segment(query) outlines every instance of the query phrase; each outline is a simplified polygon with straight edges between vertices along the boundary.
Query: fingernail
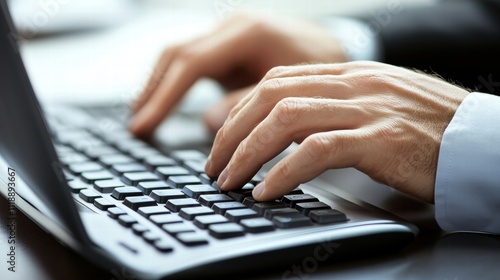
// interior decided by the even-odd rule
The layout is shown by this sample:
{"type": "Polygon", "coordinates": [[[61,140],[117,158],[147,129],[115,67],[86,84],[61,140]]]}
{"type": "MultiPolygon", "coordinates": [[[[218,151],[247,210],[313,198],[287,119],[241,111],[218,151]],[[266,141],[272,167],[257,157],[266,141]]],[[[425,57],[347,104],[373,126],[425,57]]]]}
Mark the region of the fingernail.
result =
{"type": "Polygon", "coordinates": [[[222,188],[223,185],[227,179],[228,175],[228,173],[227,168],[223,170],[218,179],[217,184],[222,188]]]}
{"type": "Polygon", "coordinates": [[[265,184],[264,181],[260,183],[253,189],[252,194],[252,196],[257,199],[260,197],[265,188],[265,184]]]}

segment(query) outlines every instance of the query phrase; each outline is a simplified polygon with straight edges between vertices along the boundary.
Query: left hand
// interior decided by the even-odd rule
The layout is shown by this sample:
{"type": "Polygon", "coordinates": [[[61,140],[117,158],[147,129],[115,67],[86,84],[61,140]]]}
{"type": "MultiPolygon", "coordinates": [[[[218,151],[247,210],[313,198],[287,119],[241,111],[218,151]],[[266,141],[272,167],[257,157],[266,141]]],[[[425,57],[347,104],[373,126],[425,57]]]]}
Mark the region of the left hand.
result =
{"type": "Polygon", "coordinates": [[[438,153],[443,133],[461,102],[469,92],[436,77],[406,69],[375,62],[352,62],[339,64],[325,64],[278,67],[270,70],[253,91],[234,107],[224,125],[217,134],[206,168],[206,173],[212,177],[219,177],[218,181],[224,191],[241,187],[268,161],[284,150],[293,142],[300,143],[297,149],[277,163],[268,173],[265,179],[252,193],[257,200],[275,199],[317,176],[325,170],[335,168],[354,167],[374,179],[428,202],[433,202],[438,153]]]}

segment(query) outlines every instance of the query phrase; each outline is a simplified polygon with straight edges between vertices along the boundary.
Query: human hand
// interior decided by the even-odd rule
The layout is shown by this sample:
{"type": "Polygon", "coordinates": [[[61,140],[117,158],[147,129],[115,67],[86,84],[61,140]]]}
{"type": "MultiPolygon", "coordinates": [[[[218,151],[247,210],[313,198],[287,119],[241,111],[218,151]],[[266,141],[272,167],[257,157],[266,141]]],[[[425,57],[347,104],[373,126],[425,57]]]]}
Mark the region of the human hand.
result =
{"type": "Polygon", "coordinates": [[[291,65],[301,63],[320,62],[325,63],[346,61],[346,57],[339,41],[321,28],[311,23],[299,20],[273,19],[238,13],[217,25],[214,30],[205,35],[184,43],[169,47],[163,53],[144,91],[133,106],[134,115],[129,126],[130,130],[139,137],[148,137],[180,100],[188,88],[197,80],[202,77],[212,78],[218,81],[230,91],[236,90],[237,95],[224,101],[205,115],[205,119],[210,129],[215,132],[223,123],[229,111],[252,87],[247,87],[255,84],[273,67],[279,65],[291,65]]]}
{"type": "Polygon", "coordinates": [[[433,202],[434,188],[438,153],[443,133],[461,102],[469,92],[433,76],[394,66],[372,62],[350,62],[339,64],[327,64],[278,67],[270,70],[253,91],[234,107],[224,125],[217,134],[213,148],[206,166],[206,173],[213,178],[217,177],[221,189],[228,190],[239,188],[253,176],[264,164],[285,149],[293,142],[301,143],[296,150],[288,155],[271,168],[263,182],[254,189],[253,196],[259,200],[276,199],[328,169],[354,167],[374,179],[427,202],[433,202]]]}

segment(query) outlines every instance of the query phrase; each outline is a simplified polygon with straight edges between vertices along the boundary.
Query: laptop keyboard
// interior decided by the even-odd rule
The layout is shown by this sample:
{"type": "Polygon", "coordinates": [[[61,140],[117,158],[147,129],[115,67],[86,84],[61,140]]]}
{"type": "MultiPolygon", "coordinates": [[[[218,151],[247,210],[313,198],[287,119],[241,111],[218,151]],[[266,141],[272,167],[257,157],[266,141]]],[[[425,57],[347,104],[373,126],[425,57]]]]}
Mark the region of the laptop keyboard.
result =
{"type": "Polygon", "coordinates": [[[174,150],[166,153],[141,140],[135,138],[125,129],[112,130],[108,133],[51,124],[56,151],[59,156],[62,170],[71,192],[80,198],[83,204],[87,204],[113,219],[122,226],[130,229],[161,252],[170,252],[174,250],[170,239],[166,240],[156,231],[151,231],[149,226],[153,224],[185,246],[205,246],[211,242],[202,232],[206,231],[211,236],[217,239],[237,238],[242,236],[302,227],[312,227],[346,222],[348,220],[345,214],[320,201],[316,197],[296,189],[276,201],[258,202],[252,196],[252,190],[263,178],[256,176],[238,190],[226,192],[220,190],[216,182],[203,172],[207,156],[198,150],[174,150]],[[129,215],[132,210],[140,215],[129,215]]]}

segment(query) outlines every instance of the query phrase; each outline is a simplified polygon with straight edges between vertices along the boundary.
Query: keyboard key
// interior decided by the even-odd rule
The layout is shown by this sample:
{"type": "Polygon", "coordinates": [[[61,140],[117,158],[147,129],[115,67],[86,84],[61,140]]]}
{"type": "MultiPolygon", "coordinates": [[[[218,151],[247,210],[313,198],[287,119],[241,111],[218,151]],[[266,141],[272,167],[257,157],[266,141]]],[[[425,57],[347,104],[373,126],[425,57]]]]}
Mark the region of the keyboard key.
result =
{"type": "Polygon", "coordinates": [[[181,233],[177,235],[176,234],[176,239],[183,243],[184,245],[189,246],[194,246],[206,244],[209,242],[203,237],[198,234],[193,232],[189,232],[187,233],[181,233]]]}
{"type": "Polygon", "coordinates": [[[328,205],[322,202],[316,201],[318,202],[309,202],[297,203],[294,207],[305,215],[308,216],[310,211],[313,210],[329,209],[332,208],[328,205]]]}
{"type": "Polygon", "coordinates": [[[118,207],[111,207],[107,209],[108,215],[109,216],[114,219],[116,219],[121,215],[126,214],[126,212],[120,208],[118,207]]]}
{"type": "Polygon", "coordinates": [[[219,215],[214,214],[216,215],[209,215],[199,216],[194,219],[194,224],[198,227],[202,229],[206,229],[211,225],[216,224],[229,222],[229,221],[226,217],[219,215]]]}
{"type": "Polygon", "coordinates": [[[209,208],[204,206],[199,206],[201,207],[190,207],[181,209],[179,213],[179,216],[185,219],[189,220],[193,220],[195,217],[203,215],[207,215],[214,214],[213,210],[209,208]]]}
{"type": "Polygon", "coordinates": [[[102,193],[112,193],[115,188],[123,187],[125,186],[120,180],[116,179],[112,179],[108,180],[103,180],[95,181],[94,184],[94,189],[102,193]]]}
{"type": "Polygon", "coordinates": [[[172,199],[168,200],[165,207],[170,210],[174,212],[179,212],[182,208],[191,207],[196,207],[201,205],[195,200],[191,198],[181,198],[179,199],[172,199]]]}
{"type": "Polygon", "coordinates": [[[219,202],[225,202],[234,201],[233,198],[229,197],[228,195],[222,194],[207,194],[205,195],[201,195],[198,199],[199,202],[203,205],[210,207],[212,207],[213,204],[219,202]]]}
{"type": "Polygon", "coordinates": [[[294,207],[296,206],[294,205],[298,203],[309,202],[314,202],[319,200],[313,196],[309,194],[300,194],[294,195],[296,194],[292,195],[287,195],[283,196],[282,201],[288,204],[289,206],[294,207]]]}
{"type": "Polygon", "coordinates": [[[150,195],[156,202],[161,203],[165,203],[171,199],[187,198],[186,197],[185,195],[181,190],[177,189],[167,189],[163,190],[153,190],[150,195]]]}
{"type": "Polygon", "coordinates": [[[138,213],[143,216],[147,218],[152,215],[162,214],[166,214],[170,213],[165,207],[161,206],[153,205],[154,206],[150,206],[142,207],[138,208],[138,213]]]}
{"type": "Polygon", "coordinates": [[[119,149],[125,152],[129,152],[131,150],[137,148],[146,147],[150,146],[141,140],[133,138],[128,138],[130,139],[125,139],[107,140],[113,143],[119,149]]]}
{"type": "Polygon", "coordinates": [[[252,197],[247,197],[243,200],[243,204],[250,208],[252,208],[255,203],[257,203],[257,201],[252,197]]]}
{"type": "Polygon", "coordinates": [[[210,178],[207,174],[203,173],[202,173],[197,177],[201,180],[200,181],[206,184],[212,185],[214,181],[214,179],[210,178]]]}
{"type": "Polygon", "coordinates": [[[240,221],[240,223],[245,229],[245,231],[252,233],[259,233],[266,232],[274,230],[274,224],[270,221],[264,218],[260,217],[258,218],[244,219],[240,221]]]}
{"type": "Polygon", "coordinates": [[[135,163],[135,160],[132,158],[128,156],[120,154],[115,154],[117,155],[104,155],[99,157],[99,161],[105,166],[109,168],[111,166],[117,164],[122,164],[135,163]]]}
{"type": "Polygon", "coordinates": [[[59,156],[59,161],[62,163],[67,165],[72,164],[87,162],[90,160],[85,156],[82,154],[75,152],[69,152],[59,156]]]}
{"type": "Polygon", "coordinates": [[[149,243],[153,243],[160,240],[161,239],[161,235],[156,232],[148,231],[146,232],[144,232],[142,236],[145,241],[149,243]]]}
{"type": "Polygon", "coordinates": [[[100,180],[105,180],[112,179],[115,177],[109,171],[103,170],[104,171],[86,172],[81,173],[81,177],[82,181],[89,184],[93,184],[95,181],[100,180]]]}
{"type": "Polygon", "coordinates": [[[195,231],[192,225],[191,224],[181,223],[173,223],[171,224],[164,224],[162,227],[162,229],[166,231],[168,233],[175,236],[176,235],[180,233],[190,232],[194,232],[195,231]]]}
{"type": "Polygon", "coordinates": [[[79,180],[75,180],[68,182],[68,185],[72,193],[78,193],[82,190],[91,188],[91,185],[83,182],[79,180]]]}
{"type": "Polygon", "coordinates": [[[162,252],[169,252],[173,251],[173,247],[171,243],[169,241],[163,240],[159,240],[155,242],[154,243],[154,247],[158,250],[162,252]]]}
{"type": "Polygon", "coordinates": [[[149,147],[137,147],[139,148],[130,149],[128,152],[132,157],[140,161],[143,161],[143,159],[149,156],[158,155],[160,155],[160,152],[156,149],[149,147]]]}
{"type": "Polygon", "coordinates": [[[305,216],[304,215],[299,213],[299,214],[290,215],[282,216],[276,215],[278,216],[274,216],[272,220],[275,225],[280,228],[293,228],[307,226],[312,225],[312,222],[310,218],[305,216]]]}
{"type": "Polygon", "coordinates": [[[119,188],[115,188],[112,193],[111,196],[116,199],[119,200],[123,200],[127,197],[132,196],[141,196],[144,194],[138,188],[134,187],[121,187],[119,188]]]}
{"type": "Polygon", "coordinates": [[[264,217],[270,220],[272,220],[273,217],[278,215],[282,216],[291,215],[295,215],[300,214],[300,211],[296,210],[298,209],[290,208],[277,208],[273,209],[269,209],[264,212],[264,217]]]}
{"type": "Polygon", "coordinates": [[[115,164],[111,166],[111,170],[114,174],[119,175],[121,175],[125,173],[134,172],[142,172],[147,171],[146,165],[145,167],[144,165],[137,163],[125,163],[123,164],[115,164]]]}
{"type": "Polygon", "coordinates": [[[123,203],[123,204],[132,209],[136,211],[141,207],[152,206],[157,206],[155,200],[150,197],[146,196],[128,196],[130,197],[126,197],[123,203]]]}
{"type": "Polygon", "coordinates": [[[169,166],[173,166],[177,164],[175,160],[169,157],[162,155],[152,155],[145,157],[143,160],[144,164],[148,165],[149,170],[154,170],[159,167],[169,166]]]}
{"type": "Polygon", "coordinates": [[[215,203],[212,205],[212,209],[218,214],[224,215],[227,210],[248,208],[245,205],[240,202],[232,201],[228,202],[219,202],[215,203]]]}
{"type": "Polygon", "coordinates": [[[183,219],[177,215],[169,214],[161,214],[159,215],[152,215],[149,217],[149,221],[150,220],[154,223],[161,226],[161,225],[175,223],[183,222],[183,219]]]}
{"type": "Polygon", "coordinates": [[[159,167],[155,170],[155,174],[157,174],[160,178],[165,179],[167,179],[171,176],[188,175],[190,174],[188,170],[183,167],[179,166],[168,166],[164,167],[159,167]]]}
{"type": "Polygon", "coordinates": [[[214,237],[219,239],[223,239],[236,237],[243,236],[245,233],[244,228],[240,225],[233,223],[228,223],[226,224],[216,224],[209,226],[209,234],[214,237]]]}
{"type": "Polygon", "coordinates": [[[126,227],[130,227],[134,224],[137,223],[137,220],[134,218],[126,214],[124,215],[122,215],[118,216],[118,222],[122,225],[126,227]]]}
{"type": "Polygon", "coordinates": [[[79,175],[84,172],[89,172],[100,171],[104,169],[100,164],[93,162],[80,162],[82,163],[77,163],[69,164],[68,167],[71,173],[76,174],[74,175],[79,175]]]}
{"type": "Polygon", "coordinates": [[[99,146],[88,146],[82,149],[82,151],[85,155],[94,160],[99,158],[100,156],[107,155],[119,154],[120,152],[114,148],[108,146],[101,143],[99,146]]]}
{"type": "Polygon", "coordinates": [[[263,216],[265,211],[269,209],[282,208],[286,208],[287,206],[285,203],[281,202],[272,201],[270,202],[259,202],[255,203],[252,207],[252,210],[256,211],[259,215],[263,216]]]}
{"type": "Polygon", "coordinates": [[[185,161],[194,160],[206,160],[207,156],[203,153],[197,150],[176,150],[178,151],[173,151],[171,154],[172,157],[179,160],[183,162],[185,161]]]}
{"type": "Polygon", "coordinates": [[[190,175],[187,175],[183,176],[171,176],[167,179],[167,183],[169,183],[176,188],[182,188],[187,185],[201,184],[202,182],[196,176],[190,175]]]}
{"type": "Polygon", "coordinates": [[[137,188],[141,190],[144,194],[149,195],[153,190],[170,189],[171,187],[163,181],[151,181],[149,182],[142,182],[137,185],[137,188]]]}
{"type": "Polygon", "coordinates": [[[234,222],[239,222],[243,219],[255,218],[259,216],[258,215],[254,210],[247,208],[243,208],[245,209],[235,209],[227,210],[224,215],[226,217],[230,220],[234,222]]]}
{"type": "Polygon", "coordinates": [[[101,195],[93,190],[89,189],[85,189],[80,191],[79,196],[82,199],[86,202],[93,203],[95,199],[101,197],[101,195]]]}
{"type": "Polygon", "coordinates": [[[158,176],[152,173],[148,172],[132,172],[130,173],[124,173],[122,177],[121,178],[124,183],[128,185],[132,185],[135,186],[139,184],[140,182],[155,181],[159,180],[158,176]]]}
{"type": "Polygon", "coordinates": [[[218,194],[218,191],[214,189],[209,185],[206,185],[202,184],[200,185],[186,185],[182,190],[182,192],[186,194],[187,196],[192,198],[197,199],[202,195],[211,194],[218,194]]]}
{"type": "Polygon", "coordinates": [[[347,221],[347,218],[345,214],[337,210],[331,209],[324,209],[322,210],[311,210],[309,213],[309,217],[315,222],[322,224],[341,222],[343,222],[347,221]]]}
{"type": "Polygon", "coordinates": [[[149,229],[145,226],[141,224],[137,223],[131,226],[132,230],[136,235],[141,235],[141,237],[144,233],[149,231],[149,229]]]}
{"type": "Polygon", "coordinates": [[[189,160],[184,162],[184,166],[189,170],[194,173],[199,175],[200,174],[205,172],[205,169],[206,161],[201,161],[189,160]]]}
{"type": "Polygon", "coordinates": [[[94,204],[98,209],[102,210],[106,210],[111,207],[114,207],[115,205],[115,204],[105,198],[100,197],[102,198],[97,198],[94,200],[94,204]]]}
{"type": "Polygon", "coordinates": [[[239,190],[235,191],[231,191],[227,194],[235,200],[241,202],[247,197],[252,197],[252,190],[239,190]]]}

